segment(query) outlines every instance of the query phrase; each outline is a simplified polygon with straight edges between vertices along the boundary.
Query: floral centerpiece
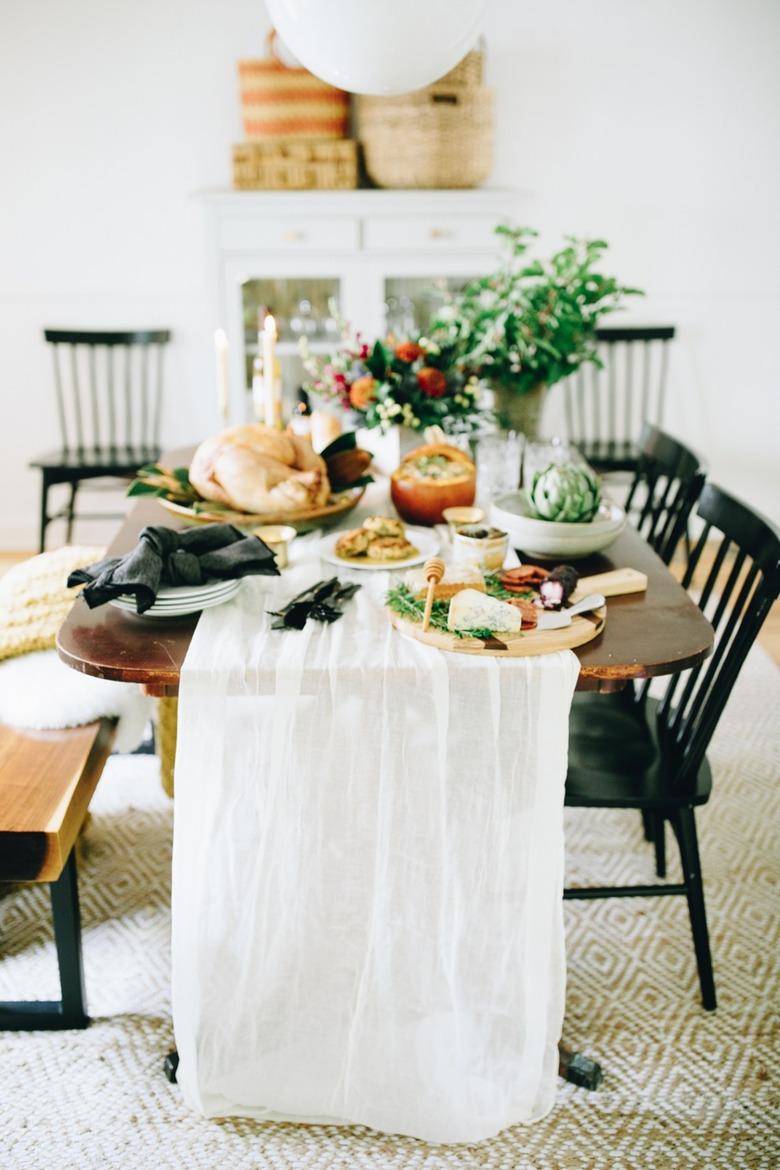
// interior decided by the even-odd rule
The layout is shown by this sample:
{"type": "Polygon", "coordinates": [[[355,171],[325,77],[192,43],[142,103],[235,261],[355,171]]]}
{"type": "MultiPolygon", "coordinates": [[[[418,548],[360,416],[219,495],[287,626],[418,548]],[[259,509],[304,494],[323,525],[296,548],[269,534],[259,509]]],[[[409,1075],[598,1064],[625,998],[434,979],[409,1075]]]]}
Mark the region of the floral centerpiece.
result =
{"type": "Polygon", "coordinates": [[[479,428],[487,416],[479,405],[480,389],[477,376],[454,364],[454,347],[423,338],[398,342],[377,340],[372,347],[346,332],[341,347],[333,354],[323,357],[303,350],[304,367],[309,378],[303,388],[315,397],[336,402],[357,416],[355,425],[386,430],[397,424],[421,432],[431,426],[439,426],[446,434],[467,433],[479,428]]]}
{"type": "Polygon", "coordinates": [[[508,244],[508,256],[497,272],[471,281],[440,309],[428,332],[433,341],[453,354],[454,365],[468,378],[476,374],[493,389],[497,413],[501,422],[531,435],[535,434],[545,390],[589,361],[600,366],[595,333],[599,320],[621,307],[626,297],[642,293],[597,270],[608,244],[604,241],[566,237],[565,245],[544,261],[526,256],[537,233],[534,229],[499,226],[496,230],[508,244]]]}

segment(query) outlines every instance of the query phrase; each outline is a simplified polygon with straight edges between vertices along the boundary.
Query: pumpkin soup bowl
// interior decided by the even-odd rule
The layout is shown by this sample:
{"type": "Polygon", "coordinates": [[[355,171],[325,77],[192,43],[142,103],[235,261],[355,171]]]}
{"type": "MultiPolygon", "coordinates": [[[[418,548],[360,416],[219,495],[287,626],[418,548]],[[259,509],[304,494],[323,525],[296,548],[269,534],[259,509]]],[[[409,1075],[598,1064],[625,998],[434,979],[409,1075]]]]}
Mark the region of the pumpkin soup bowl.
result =
{"type": "Polygon", "coordinates": [[[392,501],[401,518],[408,523],[431,526],[443,522],[443,512],[450,507],[473,505],[476,493],[476,467],[468,455],[454,446],[438,443],[419,446],[407,453],[391,477],[390,485],[392,501]]]}

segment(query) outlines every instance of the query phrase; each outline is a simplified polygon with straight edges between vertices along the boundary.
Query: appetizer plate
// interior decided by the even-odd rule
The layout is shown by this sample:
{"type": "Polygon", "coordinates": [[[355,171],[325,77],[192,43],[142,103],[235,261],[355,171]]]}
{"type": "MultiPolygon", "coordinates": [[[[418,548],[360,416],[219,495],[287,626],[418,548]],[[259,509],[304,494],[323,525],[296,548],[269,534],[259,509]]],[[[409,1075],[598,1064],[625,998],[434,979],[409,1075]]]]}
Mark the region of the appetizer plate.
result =
{"type": "MultiPolygon", "coordinates": [[[[330,498],[328,503],[318,508],[294,511],[260,514],[252,514],[215,508],[214,511],[202,510],[194,511],[191,505],[184,505],[159,497],[159,502],[168,512],[193,524],[226,523],[248,530],[267,525],[292,525],[299,534],[318,527],[328,527],[336,523],[353,509],[360,502],[365,490],[365,485],[334,494],[330,498]]],[[[204,500],[202,509],[208,509],[208,503],[204,500]]]]}
{"type": "Polygon", "coordinates": [[[406,525],[405,530],[407,539],[418,550],[414,555],[398,560],[377,561],[366,558],[345,558],[335,554],[335,544],[343,532],[337,532],[324,537],[320,543],[318,554],[323,561],[342,568],[348,567],[363,570],[386,571],[404,569],[424,562],[438,552],[440,543],[438,535],[433,529],[406,525]]]}
{"type": "Polygon", "coordinates": [[[595,519],[588,523],[571,523],[541,520],[531,515],[524,491],[517,490],[499,497],[491,506],[491,523],[509,533],[511,546],[529,555],[544,558],[578,559],[604,550],[616,540],[626,523],[626,516],[622,508],[608,501],[603,502],[595,519]]]}
{"type": "Polygon", "coordinates": [[[168,618],[187,615],[220,605],[234,597],[239,591],[241,584],[240,578],[218,583],[218,589],[213,583],[199,587],[171,587],[161,589],[153,606],[143,614],[137,615],[135,599],[129,595],[123,595],[111,600],[110,604],[124,612],[147,618],[168,618]],[[187,595],[182,597],[181,590],[186,590],[187,595]]]}

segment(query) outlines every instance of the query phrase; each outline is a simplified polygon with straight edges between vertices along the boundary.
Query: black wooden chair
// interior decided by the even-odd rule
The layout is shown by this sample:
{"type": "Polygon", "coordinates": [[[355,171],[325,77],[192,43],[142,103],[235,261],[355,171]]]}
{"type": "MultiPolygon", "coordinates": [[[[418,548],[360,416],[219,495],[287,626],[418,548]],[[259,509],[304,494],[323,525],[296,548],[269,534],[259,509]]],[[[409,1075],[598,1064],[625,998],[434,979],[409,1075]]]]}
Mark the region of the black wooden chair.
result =
{"type": "Polygon", "coordinates": [[[651,327],[604,327],[596,331],[597,346],[602,367],[586,364],[563,383],[566,426],[569,440],[576,445],[590,464],[599,472],[635,471],[639,452],[637,438],[645,421],[659,426],[663,420],[670,343],[675,337],[675,326],[651,327]]]}
{"type": "MultiPolygon", "coordinates": [[[[712,778],[705,752],[742,665],[780,589],[780,532],[769,522],[711,483],[702,492],[697,514],[705,525],[690,559],[682,584],[688,589],[707,543],[718,530],[721,535],[712,565],[698,603],[716,630],[713,655],[702,665],[671,677],[662,700],[648,698],[638,703],[630,692],[622,704],[613,702],[598,706],[604,696],[590,695],[591,702],[577,705],[572,714],[566,796],[568,806],[637,809],[654,817],[662,841],[666,821],[672,826],[680,850],[683,878],[682,883],[567,888],[565,898],[582,899],[606,897],[683,895],[687,898],[704,1008],[715,1009],[716,1001],[694,811],[710,797],[712,778]]],[[[661,846],[662,873],[665,864],[661,846]]]]}
{"type": "Polygon", "coordinates": [[[689,516],[701,494],[706,478],[706,470],[703,461],[689,448],[655,426],[645,423],[642,428],[638,447],[637,466],[626,499],[625,508],[634,525],[666,564],[670,563],[682,537],[687,537],[689,516]]]}
{"type": "Polygon", "coordinates": [[[66,540],[72,539],[74,519],[107,519],[106,513],[76,513],[76,497],[83,481],[110,478],[131,479],[141,465],[158,460],[160,453],[159,441],[163,386],[163,351],[172,336],[168,330],[118,332],[45,329],[44,338],[52,347],[57,410],[61,441],[60,449],[32,460],[30,465],[42,473],[39,549],[44,551],[47,526],[55,519],[66,518],[66,540]],[[48,512],[49,489],[62,483],[70,487],[68,503],[52,516],[48,512]]]}

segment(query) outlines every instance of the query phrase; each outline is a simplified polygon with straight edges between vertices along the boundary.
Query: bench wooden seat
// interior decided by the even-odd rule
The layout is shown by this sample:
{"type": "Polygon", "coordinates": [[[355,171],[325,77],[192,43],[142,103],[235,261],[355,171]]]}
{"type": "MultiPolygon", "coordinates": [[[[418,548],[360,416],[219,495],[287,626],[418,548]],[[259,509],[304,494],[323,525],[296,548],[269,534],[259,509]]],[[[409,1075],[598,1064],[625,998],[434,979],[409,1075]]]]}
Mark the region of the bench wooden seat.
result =
{"type": "Polygon", "coordinates": [[[81,953],[81,934],[74,844],[85,819],[90,801],[112,747],[116,728],[115,720],[106,719],[76,728],[41,731],[23,731],[0,724],[0,881],[48,882],[50,886],[62,1001],[28,1001],[0,1003],[0,1029],[78,1028],[87,1026],[81,953]]]}

